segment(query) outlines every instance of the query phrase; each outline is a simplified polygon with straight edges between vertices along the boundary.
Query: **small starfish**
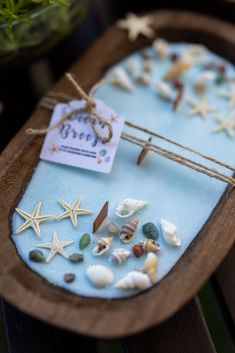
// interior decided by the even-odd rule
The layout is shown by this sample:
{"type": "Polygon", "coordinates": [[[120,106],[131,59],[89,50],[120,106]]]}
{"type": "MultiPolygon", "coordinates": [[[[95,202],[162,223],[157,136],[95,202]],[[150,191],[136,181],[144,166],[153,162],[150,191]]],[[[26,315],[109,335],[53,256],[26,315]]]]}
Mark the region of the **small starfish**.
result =
{"type": "Polygon", "coordinates": [[[46,248],[50,249],[50,252],[47,257],[46,262],[49,262],[57,253],[66,258],[66,259],[70,256],[64,251],[64,247],[66,247],[75,242],[73,241],[68,241],[62,242],[58,237],[57,233],[54,230],[53,235],[53,241],[50,243],[44,243],[37,246],[37,247],[46,248]]]}
{"type": "Polygon", "coordinates": [[[228,118],[226,118],[223,116],[219,116],[215,119],[218,121],[218,125],[211,131],[215,132],[219,132],[224,131],[230,138],[234,137],[235,127],[234,111],[232,114],[231,112],[228,118]]]}
{"type": "Polygon", "coordinates": [[[188,113],[189,116],[199,115],[206,119],[208,118],[208,114],[211,112],[215,112],[217,110],[209,105],[206,98],[204,100],[196,102],[194,101],[188,101],[188,102],[192,107],[192,108],[188,113]]]}
{"type": "Polygon", "coordinates": [[[58,146],[53,144],[49,149],[49,150],[51,154],[58,153],[59,151],[59,147],[58,146]]]}
{"type": "Polygon", "coordinates": [[[139,17],[132,13],[128,13],[126,17],[126,19],[122,19],[117,21],[117,27],[128,31],[128,37],[130,41],[132,41],[136,40],[139,35],[140,34],[141,34],[149,38],[151,38],[154,34],[154,32],[152,28],[150,28],[150,27],[152,20],[150,16],[139,17]]]}
{"type": "Polygon", "coordinates": [[[16,208],[16,211],[27,221],[18,228],[16,229],[16,233],[19,233],[27,229],[28,228],[32,227],[38,237],[41,237],[40,223],[53,219],[55,217],[48,215],[44,215],[40,216],[41,209],[42,205],[42,202],[39,202],[33,211],[32,214],[30,214],[18,208],[16,208]]]}
{"type": "Polygon", "coordinates": [[[230,90],[226,92],[219,92],[218,95],[222,97],[227,98],[229,101],[229,105],[230,107],[235,105],[235,85],[232,85],[230,90]]]}
{"type": "Polygon", "coordinates": [[[78,197],[72,205],[68,205],[67,203],[63,201],[59,201],[59,202],[66,211],[56,218],[59,220],[65,219],[66,218],[70,218],[73,225],[76,229],[78,222],[77,222],[79,214],[80,215],[88,215],[94,213],[91,211],[79,208],[79,206],[81,201],[81,197],[78,197]]]}

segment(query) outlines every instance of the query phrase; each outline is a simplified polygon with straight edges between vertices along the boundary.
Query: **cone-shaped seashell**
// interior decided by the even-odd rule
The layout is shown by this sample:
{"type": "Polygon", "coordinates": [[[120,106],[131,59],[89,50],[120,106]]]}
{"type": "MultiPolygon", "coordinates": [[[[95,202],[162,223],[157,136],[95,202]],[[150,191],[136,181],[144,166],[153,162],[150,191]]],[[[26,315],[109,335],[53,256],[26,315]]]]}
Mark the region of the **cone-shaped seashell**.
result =
{"type": "Polygon", "coordinates": [[[160,221],[162,232],[163,237],[166,242],[170,245],[173,246],[177,246],[177,247],[181,245],[181,241],[176,226],[163,219],[160,220],[160,221]]]}
{"type": "Polygon", "coordinates": [[[169,46],[166,40],[159,38],[154,41],[152,46],[155,51],[157,55],[161,60],[166,58],[168,54],[169,48],[169,46]]]}
{"type": "Polygon", "coordinates": [[[194,85],[195,90],[199,93],[203,93],[205,90],[208,83],[216,79],[216,73],[214,71],[210,71],[208,70],[203,72],[202,72],[198,77],[195,82],[194,85]]]}
{"type": "Polygon", "coordinates": [[[129,198],[124,200],[118,205],[118,206],[116,209],[116,215],[120,217],[125,218],[132,216],[134,213],[143,208],[148,204],[146,201],[138,200],[129,198]]]}
{"type": "Polygon", "coordinates": [[[111,262],[115,264],[120,264],[126,261],[130,255],[131,254],[129,250],[120,248],[116,249],[114,249],[110,257],[110,262],[111,262]]]}
{"type": "Polygon", "coordinates": [[[157,281],[157,277],[158,263],[158,259],[156,255],[154,253],[150,252],[149,254],[148,252],[146,259],[144,263],[144,270],[148,275],[149,278],[152,283],[156,283],[157,281]]]}
{"type": "Polygon", "coordinates": [[[188,71],[191,65],[189,62],[185,61],[178,61],[174,63],[174,64],[166,74],[165,76],[165,80],[170,81],[174,81],[178,80],[181,75],[182,75],[187,71],[188,71]]]}
{"type": "Polygon", "coordinates": [[[103,254],[108,251],[111,246],[113,238],[111,237],[105,237],[107,238],[102,238],[99,240],[98,241],[96,245],[92,251],[93,255],[95,256],[99,256],[103,254]]]}
{"type": "Polygon", "coordinates": [[[206,57],[207,50],[205,46],[201,45],[193,44],[192,45],[188,45],[184,51],[182,56],[184,61],[185,61],[191,64],[198,64],[203,62],[206,57]]]}
{"type": "Polygon", "coordinates": [[[142,245],[144,252],[155,252],[153,253],[160,251],[161,249],[159,244],[154,241],[156,240],[150,239],[146,239],[148,240],[144,240],[139,243],[141,245],[142,245]]]}
{"type": "Polygon", "coordinates": [[[105,266],[101,265],[92,265],[87,268],[86,273],[87,276],[90,281],[95,287],[100,288],[106,287],[112,284],[114,276],[112,270],[105,266]]]}
{"type": "Polygon", "coordinates": [[[130,271],[126,276],[121,279],[115,284],[115,288],[123,290],[143,289],[144,289],[148,288],[151,284],[148,275],[145,274],[138,271],[130,271]]]}
{"type": "Polygon", "coordinates": [[[131,77],[131,78],[135,80],[137,77],[140,70],[139,65],[139,63],[136,59],[132,58],[128,60],[127,65],[127,69],[131,77]]]}
{"type": "Polygon", "coordinates": [[[175,94],[174,92],[168,83],[162,81],[158,81],[156,84],[156,92],[162,97],[167,100],[174,100],[175,98],[175,94]]]}
{"type": "Polygon", "coordinates": [[[128,76],[125,70],[121,67],[117,67],[113,70],[112,75],[112,83],[117,86],[123,89],[128,91],[132,91],[134,89],[133,85],[128,76]]]}
{"type": "Polygon", "coordinates": [[[149,85],[151,80],[151,74],[148,72],[144,72],[137,77],[137,82],[141,84],[142,85],[149,85]]]}
{"type": "Polygon", "coordinates": [[[120,240],[124,243],[128,243],[131,242],[135,235],[139,221],[140,220],[132,220],[127,223],[126,223],[121,227],[119,235],[120,236],[120,240]]]}

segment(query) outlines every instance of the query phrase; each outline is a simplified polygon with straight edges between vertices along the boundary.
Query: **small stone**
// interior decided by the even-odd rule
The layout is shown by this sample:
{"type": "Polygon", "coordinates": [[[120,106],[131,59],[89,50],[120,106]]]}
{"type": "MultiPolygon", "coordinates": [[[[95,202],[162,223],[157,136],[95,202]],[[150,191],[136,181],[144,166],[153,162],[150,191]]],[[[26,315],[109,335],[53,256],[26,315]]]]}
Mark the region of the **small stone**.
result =
{"type": "Polygon", "coordinates": [[[144,252],[143,247],[139,244],[137,244],[133,246],[132,251],[135,257],[141,257],[139,256],[143,255],[144,252]]]}
{"type": "Polygon", "coordinates": [[[64,281],[68,283],[72,283],[75,279],[75,274],[69,273],[67,274],[65,274],[64,277],[64,281]]]}
{"type": "Polygon", "coordinates": [[[175,61],[179,60],[179,57],[177,53],[172,53],[170,59],[171,57],[171,61],[173,62],[177,62],[175,61]]]}
{"type": "Polygon", "coordinates": [[[79,248],[82,250],[89,246],[89,245],[91,241],[90,235],[88,233],[84,233],[81,238],[79,244],[79,248]]]}
{"type": "Polygon", "coordinates": [[[79,263],[83,262],[84,258],[84,255],[82,254],[76,253],[74,253],[69,256],[69,260],[74,263],[79,263]]]}
{"type": "Polygon", "coordinates": [[[46,259],[42,251],[40,250],[33,250],[29,252],[29,259],[34,262],[41,263],[45,263],[46,261],[46,259]]]}
{"type": "Polygon", "coordinates": [[[147,223],[142,226],[142,230],[144,234],[147,237],[145,238],[156,240],[158,235],[158,231],[156,226],[151,222],[149,222],[147,223]]]}

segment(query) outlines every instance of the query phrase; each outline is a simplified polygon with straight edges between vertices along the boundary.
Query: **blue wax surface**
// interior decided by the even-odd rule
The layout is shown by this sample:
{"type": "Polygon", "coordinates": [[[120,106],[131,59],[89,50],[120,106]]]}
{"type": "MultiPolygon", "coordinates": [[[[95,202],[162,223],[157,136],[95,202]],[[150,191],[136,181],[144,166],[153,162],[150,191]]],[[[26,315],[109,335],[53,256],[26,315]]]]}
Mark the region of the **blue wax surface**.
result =
{"type": "MultiPolygon", "coordinates": [[[[32,228],[16,235],[16,230],[24,221],[15,211],[12,222],[12,236],[20,257],[30,268],[51,283],[81,296],[105,298],[119,298],[135,295],[137,291],[122,291],[111,287],[99,289],[94,287],[85,276],[86,268],[92,264],[100,264],[110,267],[114,273],[114,283],[130,271],[142,267],[146,256],[136,258],[132,255],[127,261],[120,265],[111,264],[108,260],[111,252],[99,257],[93,257],[92,250],[101,235],[92,235],[92,224],[105,201],[109,200],[109,217],[120,226],[128,219],[118,218],[115,214],[115,208],[123,199],[132,198],[148,201],[149,205],[129,219],[139,218],[140,223],[134,240],[129,244],[121,243],[118,236],[114,236],[112,249],[121,247],[131,249],[133,245],[144,238],[141,228],[144,223],[153,222],[158,226],[159,232],[158,241],[163,249],[158,256],[159,261],[158,282],[172,269],[205,223],[228,185],[150,152],[139,167],[135,164],[140,148],[125,141],[120,141],[111,174],[104,174],[42,161],[40,161],[18,207],[30,214],[39,201],[43,201],[42,214],[58,215],[65,211],[56,200],[63,200],[71,205],[78,196],[82,195],[81,208],[93,210],[95,214],[79,217],[77,229],[73,228],[70,220],[52,221],[41,224],[42,238],[38,239],[32,228]],[[64,249],[67,253],[82,252],[85,258],[83,263],[73,264],[59,255],[55,256],[49,264],[39,264],[30,261],[28,257],[29,251],[35,249],[40,243],[51,242],[54,229],[62,241],[75,240],[73,244],[64,249]],[[160,229],[159,222],[162,217],[177,226],[182,242],[181,248],[174,248],[164,242],[160,229]],[[92,244],[83,251],[79,251],[79,240],[83,233],[91,233],[92,244]],[[65,273],[76,273],[76,279],[72,284],[65,283],[63,277],[65,273]]],[[[215,115],[220,114],[227,116],[231,110],[226,99],[217,95],[219,91],[228,89],[228,83],[219,84],[211,83],[208,89],[209,104],[218,109],[218,113],[210,113],[207,121],[198,116],[191,117],[187,114],[191,107],[185,104],[179,112],[173,112],[172,104],[158,96],[154,89],[154,83],[163,77],[172,64],[170,59],[159,61],[151,48],[145,48],[154,59],[153,82],[151,86],[142,86],[136,83],[134,92],[126,92],[109,84],[100,88],[95,96],[128,120],[140,125],[225,162],[235,165],[235,156],[234,151],[235,139],[228,138],[224,132],[214,134],[211,130],[216,126],[215,115]]],[[[187,98],[201,99],[192,88],[194,80],[202,70],[201,65],[196,65],[184,76],[187,98]]],[[[208,51],[206,63],[226,63],[229,76],[234,76],[234,67],[224,59],[208,51]]],[[[170,52],[180,54],[185,47],[186,43],[170,44],[170,52]]],[[[179,148],[153,138],[153,142],[177,152],[182,152],[179,148]]],[[[149,137],[145,134],[124,126],[124,131],[145,139],[149,137]]],[[[212,163],[202,161],[201,157],[193,156],[194,160],[211,165],[212,163]]],[[[142,63],[142,56],[138,52],[132,55],[142,63]]],[[[117,64],[126,67],[128,58],[117,64]]],[[[46,256],[50,250],[41,249],[46,256]]],[[[192,158],[191,154],[183,152],[186,157],[192,158]]],[[[111,236],[104,232],[102,236],[111,236]]],[[[222,167],[215,168],[224,171],[222,167]]],[[[222,246],[223,239],[218,246],[222,246]]]]}

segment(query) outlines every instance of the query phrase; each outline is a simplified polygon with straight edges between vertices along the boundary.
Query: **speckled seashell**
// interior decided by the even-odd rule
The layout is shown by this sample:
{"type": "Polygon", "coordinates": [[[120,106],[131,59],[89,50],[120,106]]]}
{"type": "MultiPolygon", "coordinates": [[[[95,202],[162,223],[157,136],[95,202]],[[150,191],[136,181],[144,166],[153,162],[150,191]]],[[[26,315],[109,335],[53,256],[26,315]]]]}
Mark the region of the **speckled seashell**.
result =
{"type": "Polygon", "coordinates": [[[130,271],[126,276],[121,279],[115,284],[115,288],[122,290],[127,290],[142,289],[142,290],[147,288],[151,285],[149,277],[145,274],[138,271],[130,271]]]}
{"type": "Polygon", "coordinates": [[[111,222],[108,226],[108,231],[113,234],[119,234],[120,229],[119,228],[115,223],[111,222]]]}
{"type": "Polygon", "coordinates": [[[118,248],[119,249],[114,249],[110,257],[110,262],[114,263],[115,264],[120,264],[126,261],[130,255],[130,251],[126,249],[118,248]]]}
{"type": "Polygon", "coordinates": [[[191,66],[191,65],[189,62],[185,61],[176,61],[174,64],[166,74],[165,76],[165,80],[170,81],[175,81],[179,79],[186,71],[188,71],[191,66]]]}
{"type": "Polygon", "coordinates": [[[139,243],[140,244],[142,245],[144,252],[155,252],[153,253],[160,251],[161,249],[159,244],[157,243],[152,239],[146,239],[148,240],[144,240],[139,243]]]}
{"type": "Polygon", "coordinates": [[[159,38],[155,40],[152,45],[156,53],[158,58],[162,60],[167,58],[166,57],[168,56],[169,48],[168,42],[166,40],[159,38]]]}
{"type": "Polygon", "coordinates": [[[123,218],[126,218],[131,216],[136,212],[145,207],[148,203],[145,201],[128,198],[128,199],[123,200],[118,206],[116,209],[116,215],[123,218]]]}
{"type": "Polygon", "coordinates": [[[120,240],[124,243],[130,243],[133,239],[135,235],[139,221],[140,220],[132,220],[127,223],[126,223],[121,227],[119,235],[120,236],[120,240]]]}
{"type": "Polygon", "coordinates": [[[105,266],[101,265],[91,265],[87,268],[86,273],[86,274],[88,278],[93,285],[98,288],[101,288],[106,287],[112,284],[114,277],[112,270],[105,266]]]}
{"type": "Polygon", "coordinates": [[[125,70],[121,67],[117,67],[113,70],[112,75],[112,83],[120,88],[121,88],[128,91],[132,91],[134,88],[134,87],[125,70]]]}
{"type": "Polygon", "coordinates": [[[150,84],[151,80],[151,74],[148,72],[144,72],[137,77],[137,82],[141,84],[141,85],[145,85],[146,86],[150,84]]]}
{"type": "Polygon", "coordinates": [[[216,79],[216,73],[213,71],[205,70],[207,71],[202,72],[197,78],[194,84],[194,86],[195,90],[199,93],[203,93],[205,90],[208,83],[216,79]]]}
{"type": "Polygon", "coordinates": [[[181,244],[181,240],[179,236],[178,231],[175,225],[170,223],[167,221],[163,219],[160,220],[160,221],[162,232],[162,234],[164,239],[169,245],[179,247],[181,244]]]}
{"type": "Polygon", "coordinates": [[[110,249],[112,242],[113,238],[111,237],[107,237],[105,238],[101,238],[101,239],[97,241],[97,243],[95,247],[92,251],[93,255],[96,256],[100,256],[102,255],[110,249]]]}
{"type": "Polygon", "coordinates": [[[193,45],[188,45],[184,51],[182,56],[183,60],[191,64],[198,64],[203,62],[206,57],[207,50],[205,46],[196,44],[191,44],[193,45]]]}
{"type": "Polygon", "coordinates": [[[128,60],[127,65],[127,69],[131,77],[131,78],[135,80],[137,77],[140,70],[139,65],[139,63],[136,59],[132,58],[128,60]]]}
{"type": "Polygon", "coordinates": [[[157,277],[158,263],[158,259],[156,255],[152,252],[150,252],[149,254],[148,252],[146,259],[144,263],[144,270],[147,274],[150,280],[153,284],[157,282],[157,277]]]}
{"type": "Polygon", "coordinates": [[[152,71],[154,64],[154,62],[150,59],[145,59],[144,62],[143,67],[144,71],[145,71],[149,73],[152,71]]]}
{"type": "Polygon", "coordinates": [[[175,94],[171,87],[168,83],[162,81],[158,81],[156,84],[156,92],[163,98],[167,100],[174,100],[175,98],[175,94]]]}

